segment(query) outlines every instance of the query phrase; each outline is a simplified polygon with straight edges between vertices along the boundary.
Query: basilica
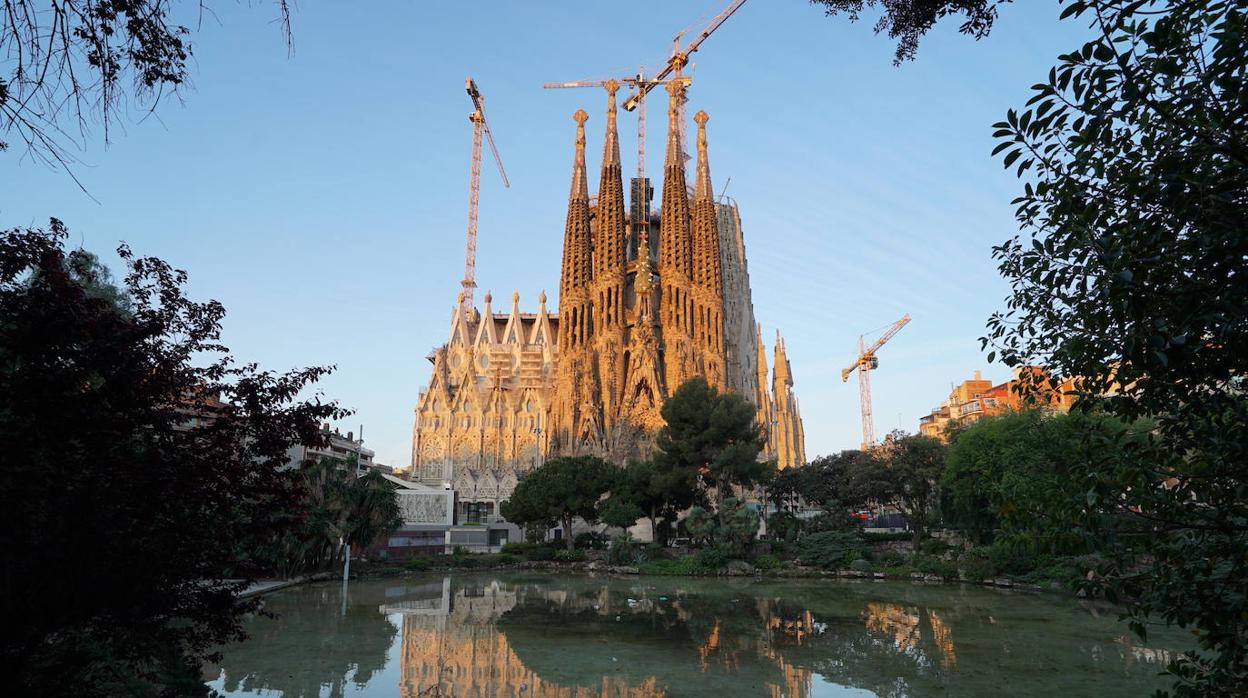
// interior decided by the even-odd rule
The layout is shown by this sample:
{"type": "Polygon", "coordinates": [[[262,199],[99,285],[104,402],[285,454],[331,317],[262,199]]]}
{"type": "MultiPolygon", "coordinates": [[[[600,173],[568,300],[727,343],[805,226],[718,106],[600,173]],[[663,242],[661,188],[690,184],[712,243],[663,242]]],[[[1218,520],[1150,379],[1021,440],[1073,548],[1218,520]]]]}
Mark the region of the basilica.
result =
{"type": "Polygon", "coordinates": [[[507,312],[496,312],[489,292],[480,311],[461,300],[452,313],[448,341],[427,355],[433,371],[416,404],[412,446],[412,477],[432,486],[451,487],[468,518],[492,516],[509,496],[519,477],[552,455],[595,454],[616,462],[646,455],[663,423],[659,410],[665,398],[683,382],[698,375],[720,391],[734,391],[753,401],[768,438],[764,455],[786,468],[805,462],[803,428],[783,339],[777,333],[770,375],[761,329],[754,317],[740,214],[735,201],[713,195],[707,144],[707,113],[697,112],[695,181],[688,187],[680,124],[685,83],[670,82],[665,162],[658,211],[652,211],[649,178],[632,178],[626,203],[617,129],[616,82],[608,81],[603,157],[596,196],[591,196],[585,158],[587,113],[577,110],[570,194],[568,199],[557,312],[549,310],[544,292],[539,298],[537,312],[520,312],[520,296],[513,292],[507,312]]]}

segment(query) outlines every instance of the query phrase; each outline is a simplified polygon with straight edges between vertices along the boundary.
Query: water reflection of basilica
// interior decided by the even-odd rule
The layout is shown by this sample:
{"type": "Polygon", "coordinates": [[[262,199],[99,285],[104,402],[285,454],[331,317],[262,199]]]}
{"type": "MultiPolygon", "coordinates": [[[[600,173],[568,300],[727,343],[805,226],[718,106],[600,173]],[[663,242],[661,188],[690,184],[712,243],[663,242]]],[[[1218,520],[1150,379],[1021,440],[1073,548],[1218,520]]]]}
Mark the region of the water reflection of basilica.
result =
{"type": "MultiPolygon", "coordinates": [[[[600,685],[570,687],[547,681],[525,665],[512,649],[505,634],[496,629],[495,624],[502,615],[516,606],[519,592],[495,581],[476,587],[461,589],[449,594],[450,578],[445,580],[447,593],[440,598],[446,603],[435,612],[424,608],[414,613],[402,604],[384,606],[383,612],[403,612],[401,628],[401,695],[405,698],[444,695],[469,698],[481,696],[532,696],[536,698],[589,698],[599,696],[664,696],[652,678],[635,685],[615,677],[604,676],[600,685]]],[[[555,592],[546,596],[567,601],[565,593],[555,592]]]]}
{"type": "Polygon", "coordinates": [[[221,665],[205,667],[205,681],[228,695],[261,693],[282,698],[346,695],[353,686],[405,698],[430,696],[587,698],[695,695],[808,698],[829,684],[839,686],[837,695],[883,698],[1001,695],[1001,678],[1010,677],[1010,695],[1037,698],[1054,694],[1124,696],[1144,694],[1157,687],[1156,673],[1170,655],[1160,647],[1144,647],[1124,638],[1111,621],[1042,597],[1006,596],[973,590],[873,584],[810,584],[709,580],[630,579],[531,575],[469,576],[355,583],[347,590],[337,585],[310,585],[275,594],[267,604],[278,620],[258,618],[248,627],[252,640],[228,650],[221,665]]]}
{"type": "MultiPolygon", "coordinates": [[[[785,656],[818,640],[829,628],[805,608],[789,608],[778,599],[755,597],[732,618],[714,616],[693,597],[646,595],[644,588],[625,590],[604,585],[572,591],[490,582],[451,589],[450,578],[428,587],[419,598],[408,598],[381,606],[385,614],[401,614],[401,694],[406,698],[440,695],[472,697],[499,696],[566,698],[665,696],[669,686],[686,686],[687,676],[664,676],[681,657],[647,655],[648,627],[656,630],[666,643],[678,642],[685,633],[696,655],[689,668],[694,674],[729,678],[749,664],[751,675],[762,676],[759,693],[777,698],[806,698],[820,675],[785,656]],[[561,633],[580,636],[584,646],[537,648],[523,632],[518,638],[505,620],[511,614],[522,615],[524,627],[544,622],[561,633]],[[601,679],[588,679],[567,665],[590,666],[600,658],[601,679]],[[607,641],[600,633],[629,625],[634,627],[607,641]],[[633,664],[622,668],[613,653],[624,655],[633,664]],[[630,652],[629,643],[641,644],[641,650],[630,652]],[[550,671],[553,663],[567,671],[550,671]]],[[[891,604],[869,603],[858,620],[857,631],[870,644],[891,643],[897,652],[911,657],[919,664],[932,664],[925,652],[935,655],[944,670],[957,664],[951,632],[935,611],[891,604]]]]}

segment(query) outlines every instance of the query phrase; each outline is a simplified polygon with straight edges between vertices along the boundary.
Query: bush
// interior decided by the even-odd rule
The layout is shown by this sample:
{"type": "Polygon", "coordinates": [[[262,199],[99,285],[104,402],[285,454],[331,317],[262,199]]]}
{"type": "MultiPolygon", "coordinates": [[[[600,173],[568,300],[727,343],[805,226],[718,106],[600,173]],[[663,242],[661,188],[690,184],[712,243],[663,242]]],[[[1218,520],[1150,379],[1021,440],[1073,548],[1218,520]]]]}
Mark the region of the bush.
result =
{"type": "Polygon", "coordinates": [[[553,547],[544,545],[540,545],[532,548],[526,556],[528,560],[535,561],[550,561],[555,559],[557,552],[567,552],[562,550],[558,551],[553,547]]]}
{"type": "Polygon", "coordinates": [[[587,531],[577,535],[574,540],[574,545],[576,549],[587,550],[606,550],[610,539],[606,534],[598,532],[587,531]]]}
{"type": "Polygon", "coordinates": [[[932,557],[916,557],[914,565],[918,571],[928,575],[935,575],[947,580],[953,580],[958,578],[959,572],[956,564],[952,562],[932,557]]]}
{"type": "Polygon", "coordinates": [[[640,561],[651,561],[664,559],[666,556],[666,550],[662,545],[653,542],[645,545],[640,552],[640,561]]]}
{"type": "Polygon", "coordinates": [[[959,565],[963,574],[969,579],[980,580],[992,578],[995,574],[995,569],[989,555],[988,548],[979,547],[966,552],[959,560],[959,565]]]}
{"type": "Polygon", "coordinates": [[[632,565],[637,561],[638,555],[638,546],[635,540],[629,534],[612,541],[607,553],[606,560],[613,565],[632,565]]]}
{"type": "Polygon", "coordinates": [[[777,569],[782,565],[780,561],[774,554],[763,554],[757,556],[753,561],[753,565],[760,570],[766,570],[777,569]]]}
{"type": "Polygon", "coordinates": [[[912,534],[904,531],[893,533],[867,532],[864,531],[859,534],[864,541],[873,543],[882,542],[910,541],[912,538],[912,534]]]}
{"type": "Polygon", "coordinates": [[[579,562],[586,560],[586,553],[582,550],[569,550],[563,549],[555,552],[553,556],[553,560],[560,562],[579,562]]]}
{"type": "Polygon", "coordinates": [[[842,532],[831,531],[808,535],[800,540],[798,547],[801,560],[806,563],[829,569],[842,567],[864,556],[865,548],[862,543],[855,535],[842,532]]]}
{"type": "Polygon", "coordinates": [[[868,573],[872,572],[872,566],[870,562],[864,559],[859,558],[851,561],[849,564],[849,568],[854,571],[868,573]]]}
{"type": "Polygon", "coordinates": [[[527,557],[538,545],[527,542],[515,542],[504,544],[501,548],[501,552],[505,554],[517,555],[523,557],[527,557]]]}
{"type": "Polygon", "coordinates": [[[920,550],[923,554],[931,556],[940,556],[947,552],[951,546],[943,540],[938,538],[930,538],[921,542],[920,550]]]}
{"type": "Polygon", "coordinates": [[[690,576],[704,574],[710,572],[700,562],[698,555],[689,555],[678,559],[672,560],[664,559],[647,562],[639,565],[639,573],[646,575],[669,576],[690,576]]]}
{"type": "Polygon", "coordinates": [[[500,565],[509,565],[518,563],[521,559],[519,556],[507,553],[500,553],[493,556],[493,563],[500,565]]]}
{"type": "Polygon", "coordinates": [[[410,571],[425,571],[431,568],[433,560],[428,555],[414,555],[408,559],[403,563],[403,567],[410,571]]]}
{"type": "Polygon", "coordinates": [[[896,567],[905,566],[909,560],[909,556],[894,550],[886,550],[872,557],[879,565],[889,567],[896,567]]]}
{"type": "Polygon", "coordinates": [[[698,552],[696,556],[701,566],[711,570],[722,568],[735,556],[727,549],[720,546],[712,546],[704,549],[698,552]]]}

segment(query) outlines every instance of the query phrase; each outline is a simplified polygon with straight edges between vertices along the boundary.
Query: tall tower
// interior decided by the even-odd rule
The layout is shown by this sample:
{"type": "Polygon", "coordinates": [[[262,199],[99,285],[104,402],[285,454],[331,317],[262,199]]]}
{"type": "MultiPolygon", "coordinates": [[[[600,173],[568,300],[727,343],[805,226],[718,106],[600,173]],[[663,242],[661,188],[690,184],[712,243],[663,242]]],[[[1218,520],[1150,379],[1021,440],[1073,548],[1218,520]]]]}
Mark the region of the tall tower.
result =
{"type": "Polygon", "coordinates": [[[617,125],[616,94],[620,83],[610,79],[604,85],[607,92],[607,121],[593,240],[593,302],[595,325],[594,347],[600,383],[604,436],[610,437],[619,406],[622,388],[625,327],[626,255],[628,237],[628,220],[626,216],[617,125]]]}
{"type": "Polygon", "coordinates": [[[663,195],[661,204],[659,274],[661,280],[659,320],[664,350],[665,383],[669,391],[675,391],[680,384],[697,373],[696,359],[691,342],[693,331],[693,304],[691,294],[692,258],[689,205],[679,125],[679,105],[683,99],[684,85],[680,80],[666,84],[669,95],[668,132],[664,170],[663,195]]]}
{"type": "Polygon", "coordinates": [[[597,394],[596,368],[592,363],[591,345],[594,327],[591,287],[593,280],[593,255],[591,219],[585,158],[585,121],[589,118],[583,109],[572,115],[577,124],[571,188],[566,219],[560,289],[559,355],[558,372],[555,383],[555,420],[561,430],[554,435],[561,448],[572,449],[599,441],[601,424],[597,394]]]}
{"type": "Polygon", "coordinates": [[[775,450],[774,455],[780,468],[799,466],[805,463],[804,444],[804,430],[796,397],[792,392],[793,380],[783,338],[777,329],[777,334],[773,370],[773,393],[772,418],[775,425],[775,432],[773,442],[775,450]]]}
{"type": "Polygon", "coordinates": [[[727,390],[724,333],[724,288],[717,214],[711,182],[705,123],[710,119],[705,111],[698,111],[694,118],[697,125],[697,164],[694,197],[692,204],[693,296],[695,305],[693,343],[701,371],[709,384],[721,391],[727,390]]]}
{"type": "Polygon", "coordinates": [[[761,324],[756,326],[756,345],[757,349],[756,368],[757,372],[755,401],[757,409],[756,423],[766,430],[767,437],[764,447],[763,455],[768,459],[775,458],[775,426],[772,407],[772,402],[768,389],[768,367],[765,344],[763,340],[761,324]]]}

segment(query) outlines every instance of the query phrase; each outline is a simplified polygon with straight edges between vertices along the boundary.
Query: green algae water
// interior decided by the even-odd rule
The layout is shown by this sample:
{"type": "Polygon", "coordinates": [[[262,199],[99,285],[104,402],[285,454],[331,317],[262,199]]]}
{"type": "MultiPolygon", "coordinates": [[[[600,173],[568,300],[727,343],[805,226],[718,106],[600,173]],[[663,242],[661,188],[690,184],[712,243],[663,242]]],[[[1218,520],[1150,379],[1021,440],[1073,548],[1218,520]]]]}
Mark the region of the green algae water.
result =
{"type": "Polygon", "coordinates": [[[1168,683],[1158,675],[1182,637],[1158,632],[1144,645],[1131,636],[1114,611],[1062,596],[991,590],[979,587],[826,580],[617,578],[515,573],[485,573],[351,582],[345,594],[340,584],[307,585],[270,594],[264,603],[277,618],[256,617],[248,623],[249,641],[225,649],[222,664],[204,668],[209,686],[230,696],[471,696],[584,698],[602,696],[751,696],[888,698],[1040,696],[1143,697],[1168,683]]]}

